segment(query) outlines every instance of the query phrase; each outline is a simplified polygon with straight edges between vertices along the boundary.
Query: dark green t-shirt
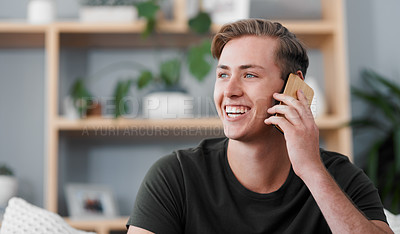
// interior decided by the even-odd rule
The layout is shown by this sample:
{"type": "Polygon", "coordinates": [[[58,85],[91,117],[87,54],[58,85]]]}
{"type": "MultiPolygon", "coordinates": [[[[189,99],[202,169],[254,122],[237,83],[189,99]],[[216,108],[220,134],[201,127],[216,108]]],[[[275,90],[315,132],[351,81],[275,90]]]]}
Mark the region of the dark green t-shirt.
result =
{"type": "MultiPolygon", "coordinates": [[[[133,212],[127,224],[143,228],[156,233],[197,233],[201,234],[220,233],[321,233],[330,233],[330,230],[320,210],[305,184],[291,169],[288,177],[283,185],[277,191],[267,194],[259,194],[246,189],[235,177],[227,161],[227,150],[228,138],[203,140],[196,148],[177,151],[157,161],[151,168],[144,179],[137,196],[133,212]]],[[[376,189],[364,173],[350,162],[347,157],[331,152],[321,150],[320,154],[326,167],[336,181],[368,219],[386,221],[381,202],[376,189]]]]}

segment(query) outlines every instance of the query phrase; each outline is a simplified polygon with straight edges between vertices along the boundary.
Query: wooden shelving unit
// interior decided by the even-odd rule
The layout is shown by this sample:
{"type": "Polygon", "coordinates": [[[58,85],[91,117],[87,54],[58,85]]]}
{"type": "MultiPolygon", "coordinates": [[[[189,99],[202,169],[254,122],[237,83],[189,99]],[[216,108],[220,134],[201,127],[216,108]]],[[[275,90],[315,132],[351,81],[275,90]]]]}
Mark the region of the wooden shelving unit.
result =
{"type": "MultiPolygon", "coordinates": [[[[54,212],[58,212],[58,148],[60,132],[70,132],[94,128],[93,127],[99,126],[119,129],[128,127],[180,129],[197,127],[202,128],[223,128],[218,118],[203,118],[176,120],[112,119],[90,118],[79,120],[67,120],[58,115],[58,91],[60,48],[65,47],[91,48],[102,47],[112,48],[125,47],[136,47],[143,48],[155,46],[172,47],[186,47],[188,39],[192,40],[201,40],[195,35],[188,32],[185,0],[174,0],[174,20],[160,23],[157,30],[158,32],[157,39],[141,40],[140,35],[145,26],[145,22],[136,22],[124,24],[102,24],[71,22],[57,22],[46,25],[33,25],[15,22],[0,22],[0,48],[18,48],[35,47],[44,48],[46,56],[46,118],[46,158],[45,205],[47,209],[54,212]]],[[[327,115],[316,119],[327,149],[337,151],[352,157],[352,141],[350,128],[344,125],[350,120],[350,109],[344,22],[344,5],[343,0],[322,0],[322,19],[310,21],[280,21],[306,43],[309,48],[319,49],[323,55],[324,77],[328,111],[327,115]]],[[[88,221],[66,219],[72,226],[101,233],[107,233],[111,230],[124,230],[128,217],[122,217],[114,220],[88,221]]],[[[217,31],[220,25],[212,25],[212,31],[217,31]]]]}

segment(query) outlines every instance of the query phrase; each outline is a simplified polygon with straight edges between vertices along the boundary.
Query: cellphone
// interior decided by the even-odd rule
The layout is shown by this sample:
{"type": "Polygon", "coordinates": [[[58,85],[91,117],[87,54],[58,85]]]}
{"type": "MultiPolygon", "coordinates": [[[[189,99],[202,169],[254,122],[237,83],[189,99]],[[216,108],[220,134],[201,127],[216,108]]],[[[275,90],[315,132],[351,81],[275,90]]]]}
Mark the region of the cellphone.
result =
{"type": "MultiPolygon", "coordinates": [[[[306,97],[308,101],[308,106],[311,106],[312,101],[314,96],[314,92],[312,88],[305,83],[303,79],[302,79],[297,75],[290,73],[288,78],[284,86],[283,93],[284,94],[288,95],[297,99],[298,99],[297,94],[297,90],[302,90],[306,97]]],[[[279,126],[275,125],[276,128],[282,133],[284,133],[282,129],[279,126]]],[[[284,103],[280,102],[279,104],[281,105],[285,105],[284,103]]],[[[278,116],[282,116],[284,115],[278,114],[275,115],[278,116]]]]}

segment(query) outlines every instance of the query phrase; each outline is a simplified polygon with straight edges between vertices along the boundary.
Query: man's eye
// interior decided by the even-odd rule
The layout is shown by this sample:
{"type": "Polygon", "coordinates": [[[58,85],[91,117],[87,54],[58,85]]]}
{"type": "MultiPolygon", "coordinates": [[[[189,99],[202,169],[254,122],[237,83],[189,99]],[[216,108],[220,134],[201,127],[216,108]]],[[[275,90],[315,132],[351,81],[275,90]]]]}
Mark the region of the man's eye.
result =
{"type": "Polygon", "coordinates": [[[229,76],[227,74],[223,73],[222,73],[217,76],[220,78],[226,78],[229,76]]]}
{"type": "Polygon", "coordinates": [[[247,74],[246,73],[245,78],[254,78],[255,76],[251,74],[247,74]]]}

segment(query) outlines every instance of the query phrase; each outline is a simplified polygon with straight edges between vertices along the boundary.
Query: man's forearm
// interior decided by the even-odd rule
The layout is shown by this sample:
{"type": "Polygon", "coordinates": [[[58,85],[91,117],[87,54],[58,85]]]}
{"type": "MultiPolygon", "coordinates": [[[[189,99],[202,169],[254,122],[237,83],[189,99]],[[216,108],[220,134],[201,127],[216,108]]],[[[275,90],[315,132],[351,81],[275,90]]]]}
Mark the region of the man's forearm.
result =
{"type": "Polygon", "coordinates": [[[340,188],[326,169],[321,167],[320,169],[312,172],[305,173],[302,177],[303,180],[309,189],[323,214],[332,232],[337,233],[392,233],[389,227],[379,227],[365,217],[340,188]]]}

